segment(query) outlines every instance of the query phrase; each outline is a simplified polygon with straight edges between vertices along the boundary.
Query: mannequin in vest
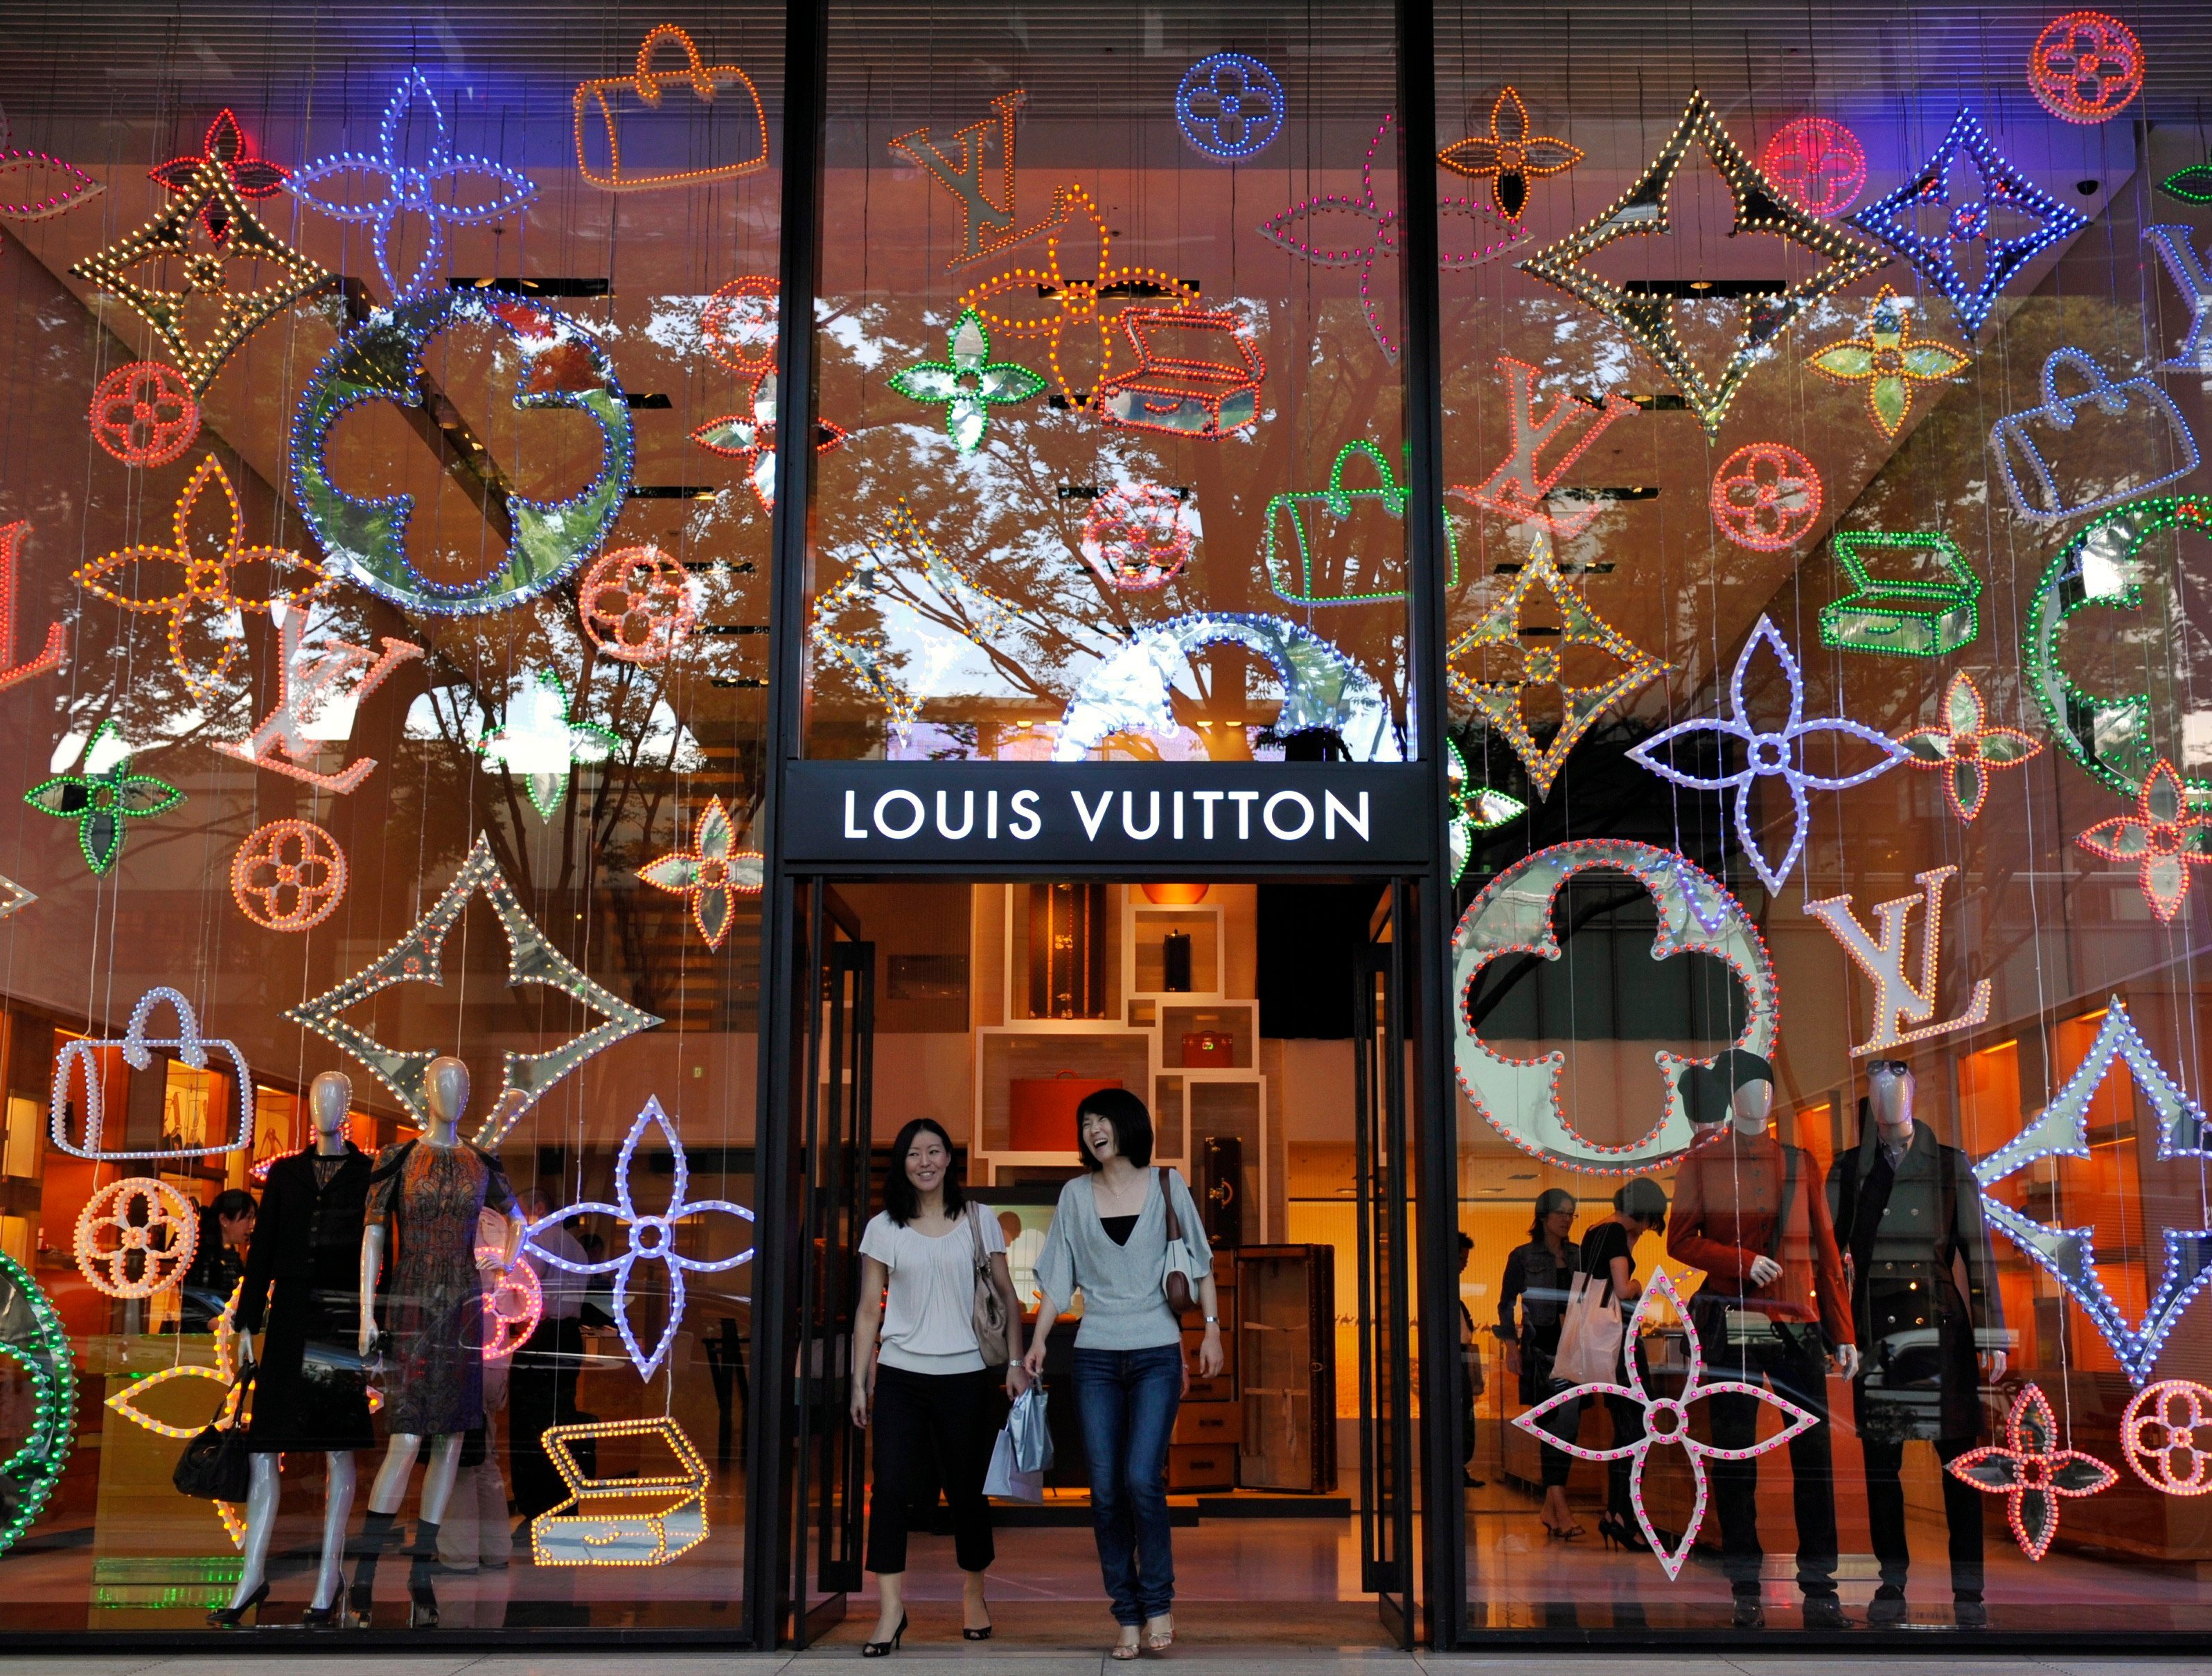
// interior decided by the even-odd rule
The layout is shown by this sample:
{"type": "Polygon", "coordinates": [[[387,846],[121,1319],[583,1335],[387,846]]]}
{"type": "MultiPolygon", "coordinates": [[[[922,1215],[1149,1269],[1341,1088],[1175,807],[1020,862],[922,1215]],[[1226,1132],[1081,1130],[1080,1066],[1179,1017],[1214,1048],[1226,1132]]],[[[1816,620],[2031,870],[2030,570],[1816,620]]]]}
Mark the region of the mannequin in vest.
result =
{"type": "MultiPolygon", "coordinates": [[[[1992,1254],[1969,1160],[1915,1119],[1915,1080],[1905,1061],[1883,1059],[1870,1062],[1857,1147],[1835,1159],[1826,1182],[1865,1363],[1852,1388],[1865,1467],[1869,1525],[1882,1581],[1869,1612],[1872,1624],[1903,1624],[1909,1557],[1900,1467],[1906,1442],[1926,1440],[1946,1463],[1974,1446],[1983,1426],[1980,1384],[2002,1377],[2002,1311],[1992,1254]]],[[[1943,1491],[1955,1621],[1960,1628],[1984,1628],[1982,1495],[1947,1472],[1939,1474],[1943,1491]]]]}
{"type": "Polygon", "coordinates": [[[477,1255],[477,1218],[486,1206],[508,1218],[508,1236],[498,1263],[506,1267],[520,1248],[523,1227],[503,1168],[494,1155],[460,1140],[458,1129],[471,1093],[468,1068],[458,1057],[441,1056],[426,1067],[424,1093],[430,1121],[419,1137],[382,1149],[369,1179],[359,1272],[361,1354],[379,1359],[386,1376],[387,1454],[372,1487],[349,1605],[361,1627],[370,1624],[377,1567],[424,1442],[429,1440],[409,1582],[410,1628],[436,1628],[439,1612],[431,1579],[439,1527],[454,1484],[465,1433],[483,1424],[483,1290],[477,1255]],[[397,1238],[391,1272],[384,1272],[387,1242],[396,1224],[397,1238]],[[386,1284],[379,1314],[379,1281],[386,1284]]]}
{"type": "MultiPolygon", "coordinates": [[[[1826,1200],[1804,1152],[1769,1133],[1775,1072],[1766,1059],[1731,1048],[1709,1067],[1692,1066],[1680,1084],[1692,1122],[1711,1126],[1679,1165],[1667,1242],[1670,1256],[1706,1273],[1690,1309],[1709,1379],[1760,1384],[1810,1412],[1820,1421],[1788,1443],[1797,1538],[1796,1574],[1806,1629],[1849,1628],[1834,1581],[1839,1560],[1826,1380],[1831,1364],[1848,1380],[1857,1372],[1858,1355],[1826,1200]]],[[[1758,1460],[1715,1460],[1710,1465],[1736,1629],[1764,1627],[1760,1582],[1764,1559],[1758,1528],[1758,1460]]],[[[1712,1442],[1723,1448],[1747,1448],[1756,1436],[1761,1404],[1753,1396],[1730,1393],[1710,1399],[1712,1442]]]]}
{"type": "Polygon", "coordinates": [[[310,1147],[271,1164],[247,1257],[237,1319],[239,1365],[254,1369],[248,1436],[252,1473],[241,1574],[229,1606],[209,1612],[210,1625],[234,1628],[267,1597],[266,1562],[279,1503],[281,1454],[325,1454],[327,1473],[321,1558],[305,1627],[336,1628],[345,1532],[356,1489],[355,1451],[374,1448],[364,1367],[357,1352],[356,1278],[371,1161],[346,1138],[353,1085],[343,1072],[325,1072],[314,1078],[307,1098],[314,1139],[310,1147]],[[267,1330],[258,1358],[252,1335],[267,1330]]]}

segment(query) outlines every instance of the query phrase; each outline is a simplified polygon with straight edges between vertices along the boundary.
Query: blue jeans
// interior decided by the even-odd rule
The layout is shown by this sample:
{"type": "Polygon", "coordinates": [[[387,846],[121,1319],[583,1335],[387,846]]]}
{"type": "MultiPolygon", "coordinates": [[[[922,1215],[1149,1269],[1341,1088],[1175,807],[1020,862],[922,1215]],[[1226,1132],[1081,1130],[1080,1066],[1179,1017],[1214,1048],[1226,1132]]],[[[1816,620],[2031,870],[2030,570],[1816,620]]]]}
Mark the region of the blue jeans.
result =
{"type": "Polygon", "coordinates": [[[1168,1449],[1182,1392],[1182,1351],[1178,1344],[1137,1350],[1104,1351],[1078,1348],[1073,1351],[1074,1390],[1090,1467],[1094,1533],[1104,1584],[1116,1624],[1133,1626],[1170,1612],[1175,1589],[1166,1483],[1168,1449]]]}

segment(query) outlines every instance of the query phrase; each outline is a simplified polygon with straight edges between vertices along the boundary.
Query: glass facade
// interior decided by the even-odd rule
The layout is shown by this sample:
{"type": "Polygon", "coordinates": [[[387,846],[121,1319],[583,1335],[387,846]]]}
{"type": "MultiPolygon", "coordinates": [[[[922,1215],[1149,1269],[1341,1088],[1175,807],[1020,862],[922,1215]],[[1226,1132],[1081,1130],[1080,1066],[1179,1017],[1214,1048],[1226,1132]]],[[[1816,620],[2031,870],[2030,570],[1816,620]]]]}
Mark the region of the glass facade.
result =
{"type": "MultiPolygon", "coordinates": [[[[369,9],[330,0],[270,25],[218,6],[12,17],[0,173],[0,683],[17,815],[0,850],[0,1559],[9,1632],[46,1637],[341,1620],[356,1631],[807,1642],[872,1621],[860,1536],[884,1463],[845,1418],[860,1229],[905,1120],[936,1117],[1006,1236],[1024,1306],[1072,1155],[1072,1090],[1134,1089],[1205,1210],[1230,1355],[1182,1398],[1167,1463],[1191,1614],[1249,1612],[1248,1637],[1793,1637],[1862,1625],[2039,1637],[2201,1633],[2212,1361],[2199,972],[2212,735],[2196,699],[2212,355],[2211,31],[2185,9],[1599,7],[884,4],[369,9]]],[[[1086,1467],[1056,1362],[1062,1462],[1001,1561],[1006,1639],[1061,1637],[1091,1587],[1086,1467]]]]}

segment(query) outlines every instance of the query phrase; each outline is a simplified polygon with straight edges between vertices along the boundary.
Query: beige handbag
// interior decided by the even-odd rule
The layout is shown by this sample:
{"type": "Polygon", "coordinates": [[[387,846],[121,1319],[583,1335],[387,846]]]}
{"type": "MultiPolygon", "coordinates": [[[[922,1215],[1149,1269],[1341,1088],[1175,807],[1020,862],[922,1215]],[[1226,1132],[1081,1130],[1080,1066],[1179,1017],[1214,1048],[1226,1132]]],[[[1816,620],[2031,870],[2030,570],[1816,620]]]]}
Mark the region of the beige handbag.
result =
{"type": "Polygon", "coordinates": [[[763,169],[768,163],[768,130],[763,105],[751,79],[737,65],[706,65],[688,33],[673,24],[662,24],[644,37],[633,76],[595,79],[580,83],[573,97],[578,166],[586,181],[606,191],[622,191],[690,186],[743,176],[763,169]],[[692,162],[702,132],[709,139],[738,128],[732,161],[692,162]],[[651,64],[656,51],[665,42],[677,46],[684,57],[682,67],[655,70],[651,64]],[[632,157],[626,165],[623,155],[626,135],[632,157]]]}
{"type": "Polygon", "coordinates": [[[1012,1360],[1011,1325],[1003,1298],[994,1285],[989,1257],[981,1239],[979,1207],[971,1200],[966,1208],[974,1252],[974,1293],[970,1318],[986,1369],[1002,1369],[1012,1360]]]}

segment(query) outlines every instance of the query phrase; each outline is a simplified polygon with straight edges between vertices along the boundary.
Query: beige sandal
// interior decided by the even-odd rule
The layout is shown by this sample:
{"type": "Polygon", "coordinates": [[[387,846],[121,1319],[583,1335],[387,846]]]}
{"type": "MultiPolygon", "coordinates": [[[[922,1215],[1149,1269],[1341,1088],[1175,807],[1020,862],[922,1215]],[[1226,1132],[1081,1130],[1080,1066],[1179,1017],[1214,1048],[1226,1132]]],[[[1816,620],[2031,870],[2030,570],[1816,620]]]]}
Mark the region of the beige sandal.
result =
{"type": "Polygon", "coordinates": [[[1146,1626],[1146,1635],[1150,1649],[1156,1652],[1164,1651],[1172,1646],[1175,1641],[1175,1630],[1171,1616],[1164,1615],[1161,1618],[1152,1620],[1146,1626]],[[1152,1624],[1164,1623],[1167,1626],[1164,1632],[1152,1627],[1152,1624]]]}
{"type": "Polygon", "coordinates": [[[1118,1641],[1110,1649],[1110,1656],[1116,1661],[1133,1661],[1139,1656],[1141,1649],[1138,1641],[1133,1638],[1118,1641]]]}

